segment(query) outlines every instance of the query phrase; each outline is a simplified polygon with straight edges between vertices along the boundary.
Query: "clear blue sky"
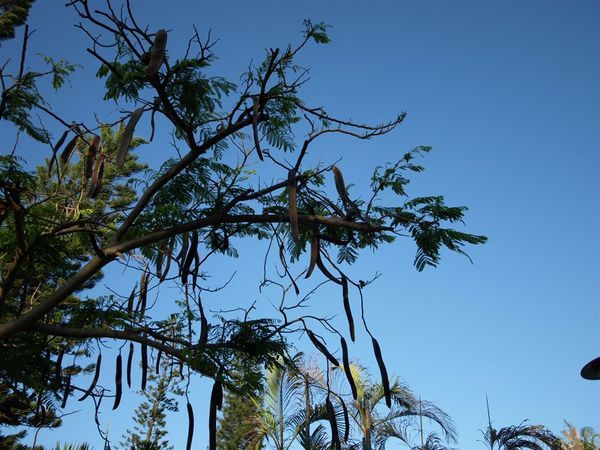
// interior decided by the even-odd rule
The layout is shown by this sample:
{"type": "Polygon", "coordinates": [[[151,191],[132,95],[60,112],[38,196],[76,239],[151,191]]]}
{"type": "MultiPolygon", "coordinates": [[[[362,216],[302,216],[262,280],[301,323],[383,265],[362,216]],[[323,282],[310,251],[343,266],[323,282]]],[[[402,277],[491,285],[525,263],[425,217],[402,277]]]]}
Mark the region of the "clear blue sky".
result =
{"type": "MultiPolygon", "coordinates": [[[[446,410],[457,423],[461,448],[482,448],[479,430],[486,426],[485,395],[489,396],[493,422],[498,428],[528,419],[560,432],[565,418],[579,427],[590,425],[600,431],[600,384],[581,379],[578,372],[585,362],[600,355],[600,74],[600,3],[592,1],[514,1],[280,2],[200,2],[178,1],[134,1],[140,22],[170,29],[169,48],[184,45],[193,24],[219,38],[215,70],[235,81],[251,60],[260,61],[265,47],[283,47],[298,40],[303,18],[331,23],[331,46],[311,46],[300,58],[311,71],[311,80],[301,93],[309,104],[326,106],[330,113],[370,122],[384,121],[402,111],[409,113],[404,124],[392,135],[365,143],[336,138],[321,143],[319,157],[330,163],[341,157],[345,176],[359,190],[368,188],[370,170],[417,145],[430,145],[435,149],[423,162],[427,170],[411,183],[411,194],[445,194],[448,203],[469,205],[468,230],[489,236],[489,243],[469,252],[475,264],[457,255],[445,254],[441,266],[418,274],[411,266],[415,248],[407,240],[364,257],[350,272],[356,274],[383,272],[382,278],[367,292],[368,318],[380,341],[390,374],[401,376],[417,393],[446,410]]],[[[85,51],[88,41],[73,25],[75,16],[57,1],[39,1],[33,6],[30,24],[37,30],[31,42],[32,51],[63,57],[82,65],[69,87],[56,98],[55,109],[74,119],[89,120],[95,110],[103,121],[117,118],[115,104],[100,102],[99,83],[93,80],[97,65],[85,51]]],[[[85,407],[57,432],[41,431],[39,442],[88,441],[101,449],[90,412],[85,407]]],[[[227,298],[249,293],[259,300],[254,243],[239,244],[241,258],[234,263],[238,274],[227,298]]],[[[196,448],[204,448],[209,385],[200,380],[193,383],[197,425],[196,448]]],[[[120,437],[136,404],[129,397],[117,415],[103,409],[102,420],[111,427],[111,436],[120,437]]],[[[187,426],[184,410],[168,422],[174,446],[183,449],[187,426]]],[[[351,354],[376,372],[368,340],[361,334],[351,354]]],[[[324,311],[339,311],[339,294],[325,291],[313,301],[322,302],[324,311]]],[[[157,143],[140,151],[151,164],[164,150],[157,143]]],[[[17,58],[18,48],[15,42],[2,45],[0,56],[17,58]]],[[[47,149],[32,147],[22,152],[33,160],[47,156],[47,149]]],[[[4,124],[0,129],[3,136],[12,136],[4,124]]],[[[214,267],[233,270],[232,262],[214,267]]],[[[211,307],[221,306],[221,299],[213,298],[211,307]]],[[[13,145],[3,138],[4,151],[13,145]]]]}

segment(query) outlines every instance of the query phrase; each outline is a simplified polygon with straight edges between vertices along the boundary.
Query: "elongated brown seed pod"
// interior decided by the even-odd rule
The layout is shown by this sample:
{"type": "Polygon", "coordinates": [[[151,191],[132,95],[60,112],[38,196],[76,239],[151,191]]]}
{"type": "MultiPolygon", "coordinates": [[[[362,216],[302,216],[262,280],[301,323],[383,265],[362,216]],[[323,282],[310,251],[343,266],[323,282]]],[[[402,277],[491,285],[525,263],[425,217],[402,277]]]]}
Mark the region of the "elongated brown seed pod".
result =
{"type": "Polygon", "coordinates": [[[99,378],[101,367],[102,355],[100,352],[98,355],[96,364],[94,377],[90,386],[81,398],[79,398],[79,401],[82,401],[86,399],[93,391],[96,385],[99,378]]]}
{"type": "Polygon", "coordinates": [[[156,270],[156,276],[160,279],[162,276],[162,271],[164,258],[166,254],[168,243],[165,239],[164,241],[162,241],[157,252],[156,260],[155,264],[156,270]]]}
{"type": "Polygon", "coordinates": [[[132,113],[128,122],[120,138],[115,162],[117,167],[121,168],[124,164],[128,150],[131,144],[131,142],[135,128],[144,111],[143,107],[137,109],[132,113]]]}
{"type": "Polygon", "coordinates": [[[319,255],[317,257],[316,264],[317,266],[324,275],[330,280],[339,285],[342,285],[342,281],[337,278],[327,269],[319,255]]]}
{"type": "Polygon", "coordinates": [[[289,200],[289,205],[288,209],[289,213],[289,219],[292,238],[297,245],[299,242],[298,216],[297,205],[297,189],[295,172],[294,168],[288,171],[288,182],[287,184],[289,200]]]}
{"type": "Polygon", "coordinates": [[[309,266],[306,274],[304,278],[309,278],[313,271],[319,256],[320,249],[320,245],[319,238],[315,230],[311,237],[311,249],[309,266]]]}
{"type": "Polygon", "coordinates": [[[341,447],[338,430],[334,407],[330,400],[329,394],[326,399],[326,408],[329,424],[330,422],[331,434],[331,448],[338,450],[341,450],[341,447]]]}
{"type": "Polygon", "coordinates": [[[167,39],[167,33],[165,29],[160,29],[156,33],[150,55],[150,59],[145,69],[146,77],[151,78],[157,74],[163,62],[165,54],[167,39]]]}
{"type": "Polygon", "coordinates": [[[67,163],[71,156],[78,140],[80,136],[75,136],[75,137],[71,139],[67,145],[65,147],[60,156],[61,162],[64,166],[67,163]]]}
{"type": "Polygon", "coordinates": [[[142,343],[141,348],[141,363],[142,367],[141,388],[143,390],[145,390],[147,379],[148,364],[147,345],[144,343],[142,343]]]}
{"type": "Polygon", "coordinates": [[[134,345],[130,341],[129,352],[127,362],[127,375],[126,373],[128,387],[131,388],[131,380],[132,364],[134,349],[134,345]]]}
{"type": "Polygon", "coordinates": [[[85,161],[84,177],[87,179],[91,178],[93,173],[93,168],[100,144],[100,136],[94,136],[86,154],[85,161]]]}
{"type": "Polygon", "coordinates": [[[61,147],[66,139],[67,135],[71,130],[70,128],[63,132],[63,133],[55,145],[53,151],[48,167],[48,176],[49,174],[50,176],[53,165],[56,160],[56,156],[61,147]]]}
{"type": "Polygon", "coordinates": [[[188,401],[187,403],[188,423],[188,432],[187,439],[186,450],[191,450],[192,446],[193,437],[194,431],[194,417],[193,410],[191,405],[188,401]]]}
{"type": "Polygon", "coordinates": [[[102,185],[103,176],[105,161],[104,155],[99,155],[96,159],[92,175],[92,179],[91,186],[89,194],[90,198],[95,199],[99,193],[101,189],[102,185]]]}
{"type": "Polygon", "coordinates": [[[353,399],[357,401],[357,390],[355,382],[352,375],[351,370],[348,353],[347,343],[343,337],[341,337],[342,354],[344,371],[351,388],[353,399]]]}
{"type": "Polygon", "coordinates": [[[344,204],[347,206],[352,203],[347,193],[343,176],[340,170],[337,166],[333,166],[332,171],[334,175],[335,186],[338,193],[344,204]]]}
{"type": "Polygon", "coordinates": [[[140,283],[140,296],[139,301],[140,315],[143,316],[145,315],[147,300],[148,285],[149,279],[149,274],[145,271],[142,275],[140,283]]]}
{"type": "Polygon", "coordinates": [[[253,113],[252,122],[253,136],[255,148],[258,156],[261,161],[264,161],[264,159],[260,145],[260,142],[258,130],[259,102],[259,97],[253,97],[253,113]]]}
{"type": "Polygon", "coordinates": [[[127,304],[127,309],[128,315],[132,316],[131,315],[133,312],[133,307],[135,295],[137,288],[137,282],[136,282],[128,299],[127,304]]]}
{"type": "Polygon", "coordinates": [[[181,271],[180,275],[182,284],[186,285],[188,277],[190,273],[190,268],[196,254],[197,254],[198,238],[198,231],[193,231],[190,241],[188,253],[181,267],[181,271]]]}
{"type": "Polygon", "coordinates": [[[160,364],[162,353],[162,349],[159,349],[156,360],[156,365],[155,370],[156,374],[158,374],[160,370],[160,364]]]}
{"type": "Polygon", "coordinates": [[[175,260],[182,264],[187,256],[188,252],[189,241],[189,237],[187,233],[182,235],[182,242],[181,246],[180,251],[175,260]]]}
{"type": "Polygon", "coordinates": [[[342,407],[343,411],[345,429],[344,427],[344,443],[348,443],[350,428],[349,415],[347,407],[344,401],[340,399],[340,403],[342,407]]]}
{"type": "Polygon", "coordinates": [[[60,386],[62,383],[62,362],[64,355],[64,350],[62,347],[57,357],[55,368],[55,377],[56,381],[60,386]]]}
{"type": "Polygon", "coordinates": [[[211,394],[209,416],[209,450],[216,450],[216,436],[217,414],[217,409],[221,409],[222,403],[223,394],[222,390],[222,386],[219,380],[215,380],[212,390],[211,394]]]}
{"type": "Polygon", "coordinates": [[[200,332],[199,340],[198,344],[202,345],[206,344],[208,341],[208,335],[209,329],[208,322],[205,315],[203,307],[201,302],[199,302],[199,307],[201,327],[200,332]]]}
{"type": "Polygon", "coordinates": [[[174,239],[173,239],[168,243],[166,251],[166,264],[159,279],[160,282],[163,282],[166,278],[168,274],[170,267],[173,254],[174,239]]]}
{"type": "Polygon", "coordinates": [[[372,342],[375,355],[380,371],[382,379],[382,383],[386,402],[386,404],[390,409],[392,404],[391,399],[391,393],[389,383],[388,373],[383,360],[380,347],[378,341],[372,336],[372,342]]]}
{"type": "Polygon", "coordinates": [[[355,340],[355,327],[352,313],[349,299],[348,286],[348,281],[346,277],[342,274],[342,279],[343,301],[344,307],[347,318],[351,340],[354,342],[355,340]]]}
{"type": "Polygon", "coordinates": [[[339,367],[339,362],[327,349],[318,339],[311,330],[306,330],[309,338],[315,347],[335,366],[339,367]]]}
{"type": "Polygon", "coordinates": [[[61,407],[62,410],[66,407],[67,403],[71,390],[71,374],[70,372],[67,376],[65,386],[62,402],[61,407]]]}
{"type": "Polygon", "coordinates": [[[115,379],[116,391],[115,399],[113,407],[113,410],[117,409],[120,403],[122,394],[122,357],[120,353],[119,353],[116,359],[115,379]]]}

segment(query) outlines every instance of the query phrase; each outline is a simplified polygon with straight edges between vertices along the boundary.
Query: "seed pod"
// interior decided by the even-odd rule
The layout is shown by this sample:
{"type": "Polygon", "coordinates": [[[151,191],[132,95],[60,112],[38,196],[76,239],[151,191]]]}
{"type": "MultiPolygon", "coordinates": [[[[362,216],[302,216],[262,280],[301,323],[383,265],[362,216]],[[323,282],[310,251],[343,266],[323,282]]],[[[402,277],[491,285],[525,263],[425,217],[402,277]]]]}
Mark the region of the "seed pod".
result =
{"type": "Polygon", "coordinates": [[[66,407],[67,401],[71,391],[71,374],[70,372],[67,376],[65,388],[61,406],[61,409],[64,409],[66,407]]]}
{"type": "Polygon", "coordinates": [[[189,239],[189,237],[187,233],[182,235],[182,241],[181,248],[179,253],[175,259],[182,265],[188,253],[189,239]]]}
{"type": "Polygon", "coordinates": [[[198,240],[198,232],[194,230],[190,241],[188,253],[181,267],[180,275],[182,284],[186,285],[188,276],[190,272],[190,268],[195,256],[197,252],[198,240]]]}
{"type": "Polygon", "coordinates": [[[162,354],[162,349],[159,349],[156,360],[156,366],[155,370],[156,374],[158,374],[160,370],[160,362],[162,354]]]}
{"type": "Polygon", "coordinates": [[[50,175],[54,162],[55,162],[57,153],[63,144],[66,139],[67,136],[71,129],[69,128],[63,133],[55,145],[53,151],[49,164],[48,169],[48,175],[50,175]]]}
{"type": "Polygon", "coordinates": [[[319,238],[315,230],[311,237],[311,250],[309,267],[305,276],[305,278],[309,278],[313,271],[318,259],[320,251],[320,247],[319,238]]]}
{"type": "Polygon", "coordinates": [[[168,274],[170,268],[172,257],[174,243],[174,239],[173,239],[168,243],[166,251],[166,264],[159,279],[160,282],[163,282],[166,278],[168,274]]]}
{"type": "Polygon", "coordinates": [[[191,450],[192,443],[194,431],[194,417],[193,410],[191,405],[188,401],[187,403],[188,421],[188,434],[187,439],[186,450],[191,450]]]}
{"type": "Polygon", "coordinates": [[[134,349],[134,345],[130,342],[128,358],[127,363],[127,383],[129,388],[131,388],[131,382],[132,362],[134,349]]]}
{"type": "Polygon", "coordinates": [[[101,367],[102,355],[101,353],[98,354],[94,377],[92,382],[90,386],[84,394],[78,401],[82,401],[86,399],[93,391],[96,385],[99,378],[100,372],[101,367]]]}
{"type": "Polygon", "coordinates": [[[140,283],[140,288],[139,301],[138,305],[140,312],[140,316],[144,316],[146,310],[149,275],[146,271],[142,275],[140,283]]]}
{"type": "Polygon", "coordinates": [[[260,141],[258,131],[259,102],[259,97],[253,97],[253,115],[252,120],[253,136],[255,148],[258,156],[261,161],[265,161],[264,160],[262,152],[260,145],[260,141]]]}
{"type": "Polygon", "coordinates": [[[144,343],[142,343],[141,348],[141,362],[142,368],[141,389],[145,390],[147,379],[148,362],[147,357],[147,345],[144,343]]]}
{"type": "Polygon", "coordinates": [[[133,312],[133,306],[135,295],[137,288],[137,281],[128,299],[127,306],[127,310],[129,316],[130,314],[130,317],[133,312]]]}
{"type": "Polygon", "coordinates": [[[337,278],[327,269],[319,255],[318,256],[316,262],[317,267],[318,267],[323,274],[330,280],[339,285],[343,283],[337,278]]]}
{"type": "Polygon", "coordinates": [[[339,367],[339,363],[338,361],[317,338],[312,331],[307,329],[307,334],[309,338],[315,347],[335,366],[339,367]]]}
{"type": "Polygon", "coordinates": [[[209,327],[208,322],[205,315],[204,310],[201,303],[199,303],[200,318],[201,326],[200,332],[199,341],[198,343],[201,345],[205,345],[208,341],[208,337],[209,327]]]}
{"type": "Polygon", "coordinates": [[[102,182],[105,162],[105,158],[104,155],[99,155],[95,162],[93,171],[92,176],[92,180],[89,194],[90,198],[95,199],[100,191],[102,186],[102,182]]]}
{"type": "Polygon", "coordinates": [[[71,139],[67,145],[65,147],[60,156],[61,162],[64,165],[68,162],[75,148],[77,142],[79,138],[79,136],[75,136],[75,137],[71,139]]]}
{"type": "Polygon", "coordinates": [[[327,394],[326,403],[326,409],[331,429],[331,437],[332,435],[331,444],[331,448],[338,450],[341,450],[341,446],[339,438],[339,435],[335,413],[335,411],[328,395],[327,394]]]}
{"type": "Polygon", "coordinates": [[[212,390],[211,394],[209,416],[209,450],[216,450],[216,435],[217,413],[217,409],[220,410],[222,406],[223,393],[222,388],[221,382],[219,380],[215,380],[212,390]]]}
{"type": "Polygon", "coordinates": [[[391,393],[389,384],[389,380],[387,372],[382,356],[380,347],[377,340],[372,336],[372,342],[375,355],[380,371],[382,379],[382,383],[384,391],[385,398],[387,407],[391,409],[391,393]]]}
{"type": "Polygon", "coordinates": [[[168,243],[168,241],[164,240],[166,241],[162,241],[157,253],[155,267],[156,265],[156,276],[160,279],[162,276],[163,261],[166,254],[168,243]]]}
{"type": "Polygon", "coordinates": [[[335,186],[338,193],[344,204],[347,206],[352,203],[347,193],[343,176],[340,170],[337,166],[333,166],[332,171],[334,175],[335,186]]]}
{"type": "Polygon", "coordinates": [[[295,171],[296,170],[292,169],[288,172],[288,184],[287,182],[289,201],[289,219],[292,238],[297,245],[299,241],[297,202],[297,189],[295,171]]]}
{"type": "Polygon", "coordinates": [[[344,421],[345,428],[344,429],[344,442],[348,442],[350,429],[349,415],[347,407],[344,401],[340,399],[340,403],[343,409],[344,421]]]}
{"type": "Polygon", "coordinates": [[[199,254],[197,250],[196,251],[194,255],[194,267],[192,271],[192,284],[194,289],[195,289],[197,285],[197,281],[200,267],[200,263],[199,254]]]}
{"type": "Polygon", "coordinates": [[[129,149],[135,128],[144,111],[144,107],[140,107],[134,111],[131,115],[129,120],[120,138],[115,162],[117,167],[121,168],[124,164],[128,150],[129,149]]]}
{"type": "Polygon", "coordinates": [[[88,149],[85,159],[85,165],[84,174],[86,180],[92,177],[93,172],[93,168],[100,143],[100,136],[94,136],[93,140],[88,149]]]}
{"type": "Polygon", "coordinates": [[[346,377],[347,378],[351,388],[353,398],[356,400],[357,398],[357,390],[355,382],[352,375],[349,361],[347,344],[344,338],[341,336],[342,355],[343,361],[343,366],[346,377]]]}
{"type": "Polygon", "coordinates": [[[163,62],[165,54],[167,39],[167,33],[165,29],[160,29],[156,33],[150,55],[150,59],[145,69],[145,73],[148,78],[151,78],[157,74],[163,62]]]}
{"type": "Polygon", "coordinates": [[[343,301],[344,307],[348,322],[350,335],[353,342],[355,341],[355,327],[353,317],[349,300],[348,285],[348,281],[346,277],[342,274],[342,279],[343,301]]]}
{"type": "Polygon", "coordinates": [[[114,410],[117,409],[120,403],[122,394],[122,357],[120,352],[116,359],[115,381],[116,387],[116,394],[114,404],[112,409],[114,410]]]}
{"type": "Polygon", "coordinates": [[[62,362],[64,355],[64,348],[61,348],[57,357],[57,359],[55,369],[55,378],[58,384],[61,385],[62,383],[62,362]]]}

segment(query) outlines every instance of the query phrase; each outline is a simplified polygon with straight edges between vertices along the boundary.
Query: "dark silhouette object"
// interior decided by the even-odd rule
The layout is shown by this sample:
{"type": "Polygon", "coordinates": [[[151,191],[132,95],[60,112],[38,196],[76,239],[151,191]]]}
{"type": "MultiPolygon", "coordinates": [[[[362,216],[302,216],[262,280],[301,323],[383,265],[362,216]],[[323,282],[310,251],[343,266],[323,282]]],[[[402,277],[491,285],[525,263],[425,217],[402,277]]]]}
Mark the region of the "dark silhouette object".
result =
{"type": "Polygon", "coordinates": [[[584,379],[591,380],[600,380],[600,357],[598,357],[589,362],[583,367],[581,371],[581,375],[584,379]]]}

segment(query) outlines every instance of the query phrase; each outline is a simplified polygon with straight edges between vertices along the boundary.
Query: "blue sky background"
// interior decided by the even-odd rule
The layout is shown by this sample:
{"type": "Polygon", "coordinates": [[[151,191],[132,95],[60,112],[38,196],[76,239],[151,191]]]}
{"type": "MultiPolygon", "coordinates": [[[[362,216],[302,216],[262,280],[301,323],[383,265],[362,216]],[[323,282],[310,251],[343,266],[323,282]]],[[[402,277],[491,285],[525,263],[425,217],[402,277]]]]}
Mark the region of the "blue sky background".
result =
{"type": "MultiPolygon", "coordinates": [[[[529,419],[559,433],[566,419],[579,427],[590,425],[600,431],[600,384],[580,379],[579,372],[584,363],[600,355],[600,183],[600,3],[592,1],[485,1],[311,2],[199,2],[133,1],[140,22],[169,30],[169,49],[183,49],[193,24],[219,38],[215,70],[235,82],[251,60],[260,61],[265,49],[299,41],[303,18],[331,23],[331,46],[309,46],[298,61],[311,69],[311,80],[300,93],[309,105],[325,106],[331,114],[367,122],[381,122],[406,110],[407,121],[393,134],[366,143],[338,137],[321,141],[312,154],[328,163],[340,158],[345,177],[355,183],[355,192],[366,192],[373,167],[395,160],[415,145],[431,145],[435,150],[422,161],[427,170],[410,184],[410,195],[444,194],[449,204],[468,205],[467,230],[489,236],[489,244],[468,251],[475,264],[460,255],[445,254],[440,267],[419,273],[413,269],[414,246],[407,240],[379,250],[376,254],[367,253],[349,272],[356,275],[384,273],[367,292],[367,316],[381,343],[389,373],[402,377],[421,397],[435,402],[453,417],[460,435],[459,448],[482,448],[479,430],[486,426],[485,394],[489,396],[493,423],[499,428],[529,419]]],[[[33,67],[35,51],[64,58],[81,65],[70,86],[55,97],[54,110],[76,120],[92,120],[94,111],[106,122],[119,117],[117,105],[101,101],[101,84],[93,78],[98,64],[86,53],[87,38],[72,26],[76,16],[57,1],[39,1],[33,6],[30,25],[37,30],[30,43],[33,67]]],[[[231,306],[236,298],[255,298],[265,305],[277,298],[275,292],[258,296],[256,253],[264,249],[263,243],[238,243],[241,259],[213,262],[214,284],[226,280],[234,269],[238,272],[225,298],[209,298],[211,308],[231,306]]],[[[72,401],[69,407],[83,410],[65,420],[65,426],[56,432],[42,431],[37,442],[86,441],[102,448],[94,427],[91,410],[72,401]]],[[[194,448],[205,448],[209,385],[202,379],[191,383],[197,424],[194,448]]],[[[117,414],[105,408],[100,416],[118,442],[138,399],[128,395],[117,414]]],[[[188,423],[184,410],[168,422],[173,445],[178,449],[184,446],[188,423]]],[[[361,332],[350,354],[377,373],[368,338],[361,332]]],[[[154,164],[170,152],[164,135],[139,151],[144,160],[154,164]]],[[[326,311],[340,313],[340,294],[328,287],[312,300],[326,311]]],[[[27,143],[20,150],[31,162],[42,162],[49,150],[27,143]]],[[[3,153],[12,149],[14,131],[0,123],[3,153]]],[[[113,271],[106,281],[125,291],[132,282],[113,271]]],[[[18,41],[0,47],[2,59],[18,57],[18,41]]],[[[304,341],[297,348],[312,352],[304,341]]]]}

